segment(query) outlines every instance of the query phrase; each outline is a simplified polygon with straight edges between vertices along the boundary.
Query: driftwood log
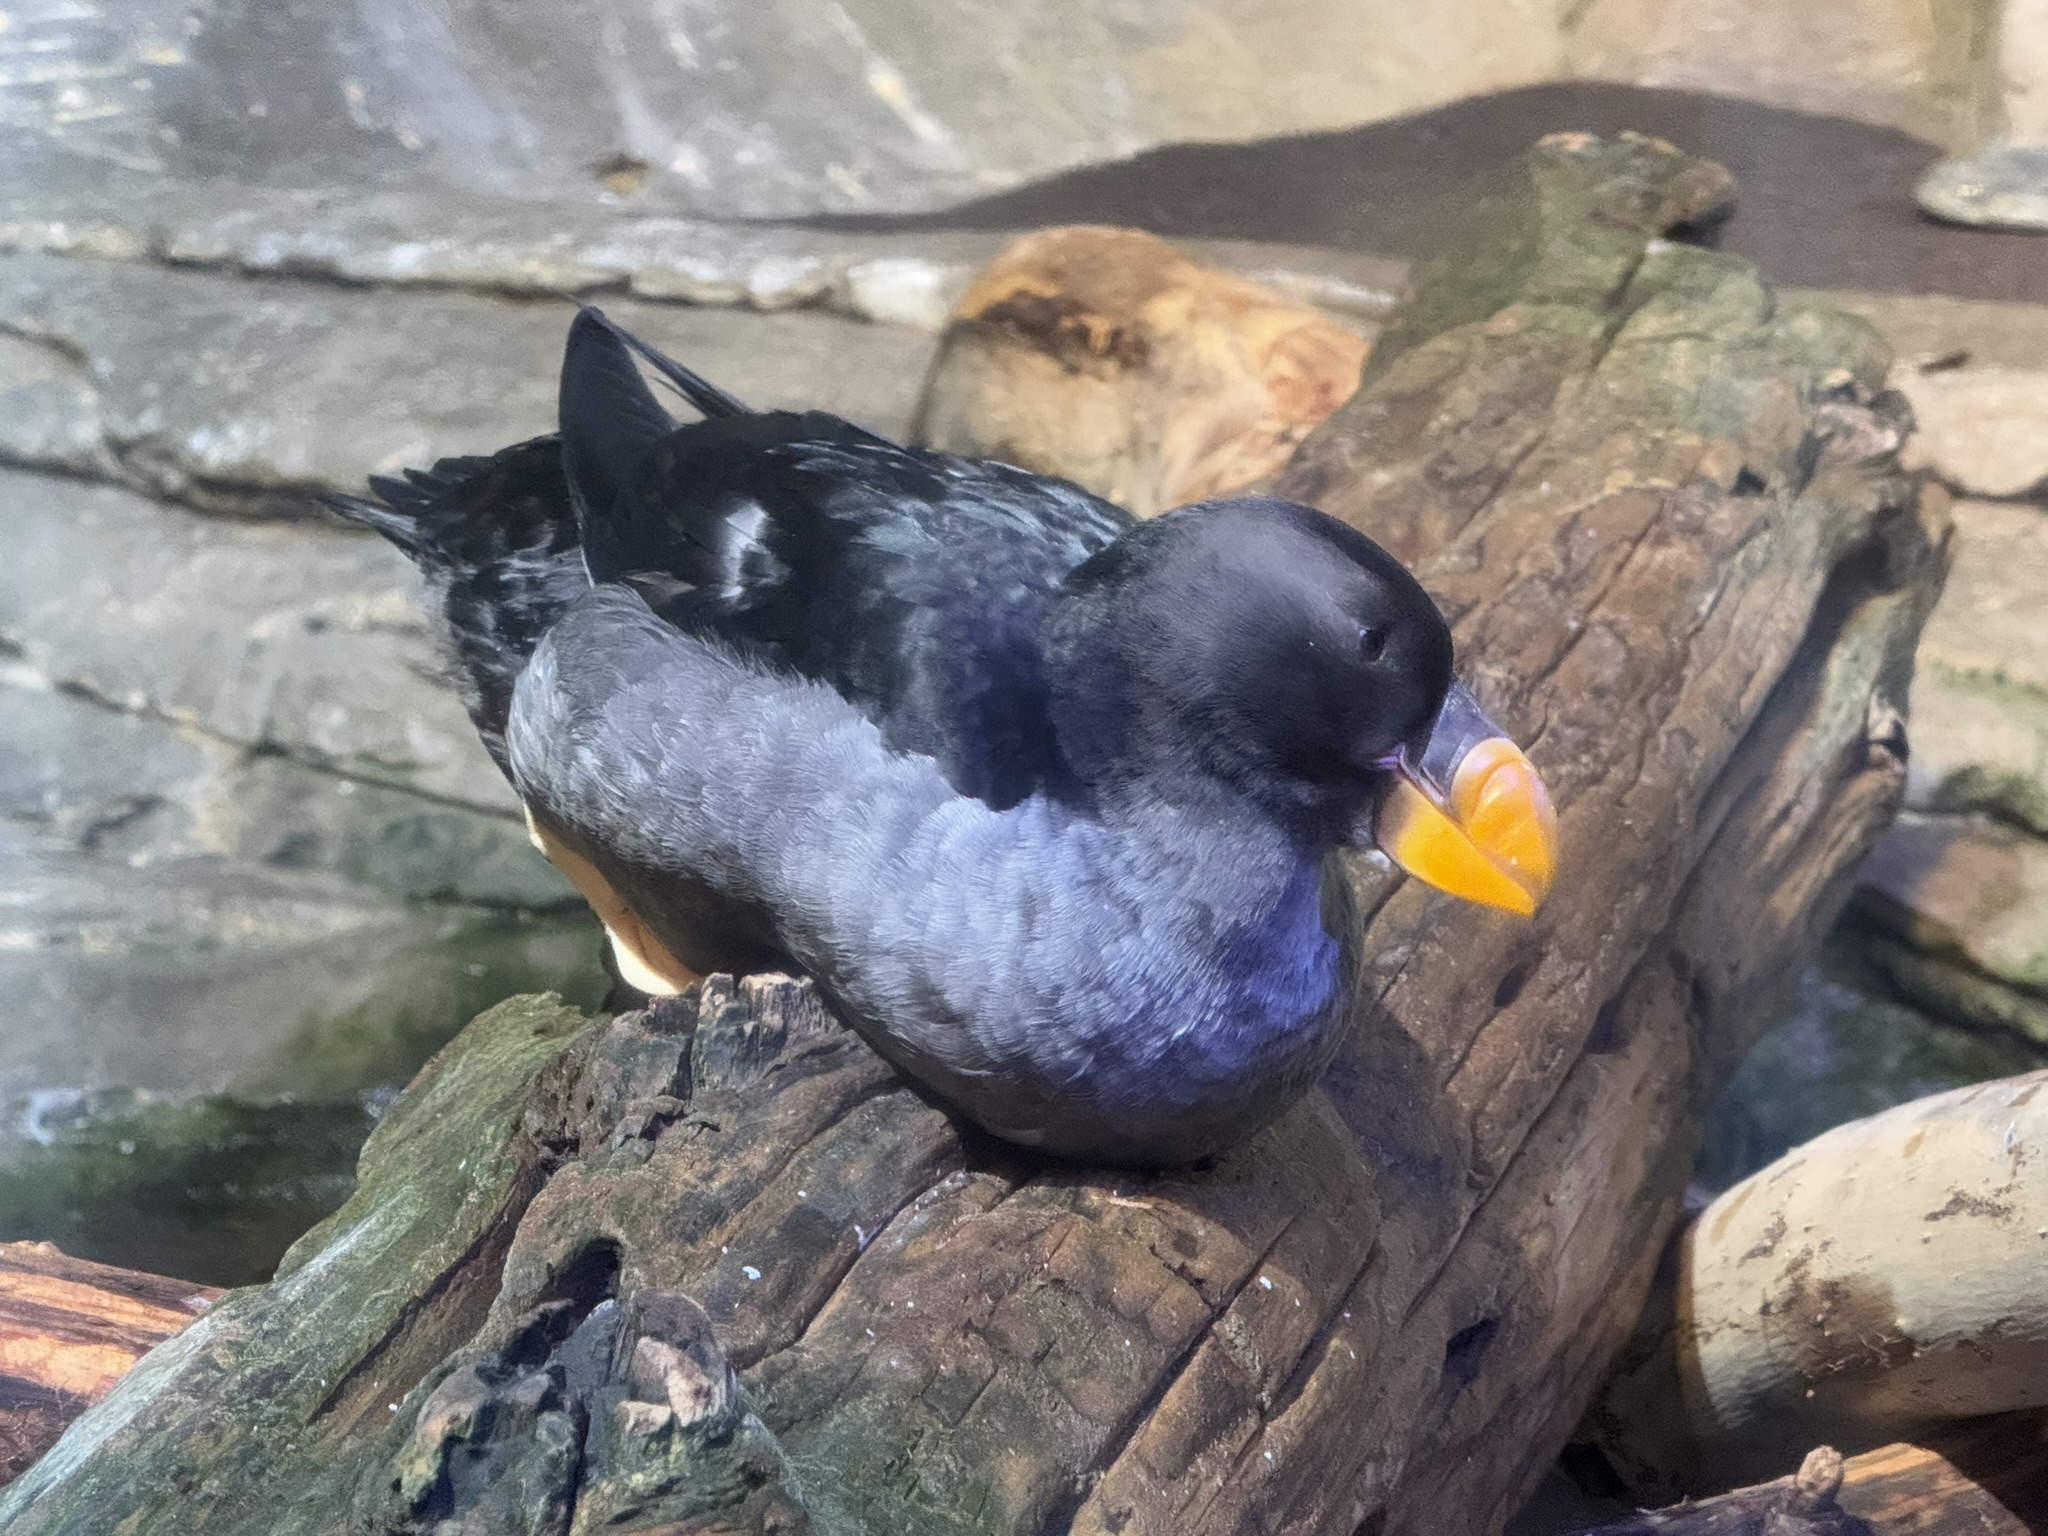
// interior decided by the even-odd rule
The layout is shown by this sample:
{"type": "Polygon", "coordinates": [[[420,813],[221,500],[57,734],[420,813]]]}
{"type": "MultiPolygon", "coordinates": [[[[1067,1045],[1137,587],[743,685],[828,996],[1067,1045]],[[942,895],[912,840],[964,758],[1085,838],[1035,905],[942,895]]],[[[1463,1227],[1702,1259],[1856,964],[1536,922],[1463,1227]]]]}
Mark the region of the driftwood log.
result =
{"type": "Polygon", "coordinates": [[[1547,140],[1418,274],[1415,298],[1377,343],[1359,393],[1308,439],[1283,477],[1413,558],[1453,619],[1465,670],[1486,705],[1530,746],[1560,805],[1563,877],[1532,923],[1436,899],[1368,859],[1351,865],[1357,1000],[1348,1042],[1321,1087],[1271,1129],[1208,1166],[1145,1176],[1046,1165],[959,1131],[825,1014],[806,985],[755,977],[604,1022],[524,999],[482,1017],[427,1068],[375,1131],[355,1198],[291,1251],[272,1286],[235,1295],[148,1358],[0,1499],[9,1536],[108,1530],[545,1532],[1374,1533],[1496,1530],[1560,1448],[1630,1326],[1680,1209],[1699,1095],[1742,1053],[1842,902],[1849,870],[1893,811],[1903,784],[1901,709],[1915,636],[1943,573],[1944,517],[1896,469],[1904,415],[1883,392],[1885,348],[1860,321],[1780,307],[1745,263],[1669,239],[1726,202],[1726,175],[1661,144],[1547,140]]]}
{"type": "Polygon", "coordinates": [[[0,1243],[0,1485],[32,1463],[87,1406],[105,1396],[143,1354],[205,1312],[223,1294],[216,1288],[125,1270],[69,1257],[48,1243],[0,1243]]]}
{"type": "Polygon", "coordinates": [[[1810,1452],[1794,1476],[1592,1528],[1581,1536],[2031,1536],[2048,1516],[2048,1441],[2040,1415],[2007,1415],[1953,1430],[1932,1445],[1890,1444],[1846,1460],[1830,1446],[1810,1452]]]}
{"type": "Polygon", "coordinates": [[[1786,1436],[1826,1440],[1851,1452],[1925,1434],[1955,1421],[2048,1406],[2048,1071],[1938,1094],[1831,1130],[1723,1193],[1680,1235],[1652,1301],[1588,1416],[1586,1429],[1613,1471],[1642,1497],[1665,1498],[1747,1480],[1773,1470],[1786,1436]]]}
{"type": "Polygon", "coordinates": [[[1286,299],[1238,275],[1197,265],[1164,240],[1133,230],[1075,227],[1040,231],[1018,240],[983,271],[957,305],[934,358],[911,432],[924,444],[1063,476],[1142,515],[1229,492],[1281,470],[1300,441],[1355,392],[1367,349],[1363,336],[1324,313],[1286,299]]]}

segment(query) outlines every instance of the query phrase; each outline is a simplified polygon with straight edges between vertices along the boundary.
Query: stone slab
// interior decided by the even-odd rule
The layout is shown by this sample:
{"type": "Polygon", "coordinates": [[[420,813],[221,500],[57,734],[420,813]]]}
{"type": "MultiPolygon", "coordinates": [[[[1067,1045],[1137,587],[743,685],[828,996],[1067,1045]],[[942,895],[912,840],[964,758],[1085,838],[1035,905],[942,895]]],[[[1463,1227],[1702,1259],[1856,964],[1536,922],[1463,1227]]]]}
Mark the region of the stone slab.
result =
{"type": "Polygon", "coordinates": [[[2048,838],[2048,607],[2048,509],[2021,504],[1964,500],[1954,506],[1956,534],[1949,582],[1922,635],[1911,699],[1909,805],[1931,811],[1982,811],[2048,838]]]}
{"type": "MultiPolygon", "coordinates": [[[[363,478],[455,453],[486,452],[551,428],[568,307],[433,289],[383,293],[328,284],[225,281],[217,274],[35,254],[0,259],[0,327],[15,338],[0,360],[0,402],[23,404],[0,412],[0,456],[19,464],[115,475],[140,488],[228,510],[304,513],[313,486],[360,488],[363,478]]],[[[757,406],[831,409],[889,434],[907,423],[930,345],[920,332],[815,313],[770,314],[626,302],[609,306],[623,322],[757,406]]]]}
{"type": "Polygon", "coordinates": [[[564,201],[644,201],[731,219],[938,205],[1079,163],[1178,139],[1219,140],[1327,128],[1555,74],[1562,42],[1549,8],[1506,0],[1450,9],[1415,8],[1392,0],[1138,0],[1114,10],[1009,5],[990,0],[908,6],[886,0],[702,0],[680,8],[619,0],[500,13],[369,0],[341,11],[315,0],[227,0],[199,9],[168,0],[107,0],[61,5],[28,3],[5,39],[23,63],[0,91],[0,119],[140,168],[292,184],[416,180],[564,201]]]}
{"type": "Polygon", "coordinates": [[[564,881],[529,848],[517,820],[238,747],[145,711],[132,712],[50,686],[26,661],[0,666],[0,992],[17,1027],[0,1029],[0,1168],[20,1138],[40,1143],[39,1118],[111,1089],[150,1100],[206,1092],[289,1093],[320,1100],[405,1076],[446,1031],[509,989],[560,986],[595,967],[597,932],[564,881]],[[552,905],[557,909],[536,920],[503,908],[552,905]]]}
{"type": "MultiPolygon", "coordinates": [[[[2048,1020],[2048,843],[1981,818],[1907,814],[1873,852],[1861,875],[1864,889],[1888,901],[1895,916],[1888,926],[1927,957],[1961,967],[2027,996],[2030,1012],[2048,1020]]],[[[1966,1000],[1946,1011],[1972,1017],[1975,1006],[1966,1000]]],[[[2048,1045],[2048,1030],[2038,1037],[2048,1045]]]]}
{"type": "MultiPolygon", "coordinates": [[[[1905,452],[1908,467],[1927,468],[1963,494],[1984,497],[2048,497],[2048,352],[2031,368],[1944,367],[1929,371],[1899,370],[1893,380],[1912,403],[1918,427],[1905,452]]],[[[2044,285],[2048,285],[2048,259],[2044,259],[2044,285]]]]}
{"type": "MultiPolygon", "coordinates": [[[[627,206],[548,201],[419,184],[276,187],[245,179],[185,179],[68,153],[38,137],[0,132],[0,249],[217,268],[248,274],[330,278],[354,285],[463,287],[495,294],[626,293],[667,302],[761,310],[816,307],[849,317],[937,332],[950,305],[1012,235],[1001,229],[922,228],[899,232],[850,224],[728,224],[627,206]]],[[[1301,300],[1354,316],[1376,317],[1392,306],[1406,263],[1365,249],[1227,237],[1193,242],[1195,259],[1248,275],[1301,300]]]]}
{"type": "Polygon", "coordinates": [[[485,755],[451,688],[441,681],[409,564],[381,542],[299,525],[233,523],[159,505],[124,490],[17,472],[0,472],[0,501],[11,536],[9,560],[0,563],[0,638],[36,679],[242,747],[264,750],[511,816],[517,811],[509,789],[485,755]]]}

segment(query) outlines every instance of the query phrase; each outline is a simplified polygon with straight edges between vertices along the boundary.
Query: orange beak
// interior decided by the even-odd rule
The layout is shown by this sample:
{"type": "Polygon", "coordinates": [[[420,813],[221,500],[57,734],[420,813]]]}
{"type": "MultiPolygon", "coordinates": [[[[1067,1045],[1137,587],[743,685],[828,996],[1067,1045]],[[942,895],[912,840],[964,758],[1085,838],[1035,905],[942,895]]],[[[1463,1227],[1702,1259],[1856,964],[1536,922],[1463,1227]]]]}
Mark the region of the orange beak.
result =
{"type": "Polygon", "coordinates": [[[1374,831],[1375,842],[1396,864],[1419,879],[1461,898],[1528,916],[1534,913],[1551,888],[1555,866],[1556,818],[1546,788],[1527,756],[1487,717],[1467,690],[1455,682],[1418,760],[1404,752],[1397,776],[1379,806],[1374,831]]]}

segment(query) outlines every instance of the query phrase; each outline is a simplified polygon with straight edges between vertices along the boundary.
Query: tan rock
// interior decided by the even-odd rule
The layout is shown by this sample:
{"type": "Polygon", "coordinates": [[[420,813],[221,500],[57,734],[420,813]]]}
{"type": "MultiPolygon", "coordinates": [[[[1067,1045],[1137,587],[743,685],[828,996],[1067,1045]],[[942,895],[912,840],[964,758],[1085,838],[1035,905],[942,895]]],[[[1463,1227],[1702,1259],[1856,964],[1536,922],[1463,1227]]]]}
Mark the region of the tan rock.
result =
{"type": "Polygon", "coordinates": [[[1862,870],[1863,884],[1911,913],[1911,936],[1929,951],[1947,952],[1997,978],[2035,989],[2048,989],[2048,843],[1978,818],[1917,816],[1905,814],[1873,852],[1862,870]]]}
{"type": "Polygon", "coordinates": [[[1881,123],[1957,148],[1970,146],[1997,112],[1998,85],[1991,40],[1997,29],[1996,0],[1962,0],[1939,6],[1901,5],[1894,0],[1817,0],[1789,6],[1746,0],[1592,0],[1560,11],[1567,61],[1572,74],[1644,85],[1691,88],[1881,123]]]}
{"type": "MultiPolygon", "coordinates": [[[[1976,368],[2036,369],[2048,364],[2048,302],[2029,303],[1962,298],[1942,293],[1892,293],[1785,289],[1780,296],[1784,303],[1826,306],[1854,313],[1869,321],[1885,336],[1901,369],[1918,371],[1946,359],[1976,368]]],[[[2048,283],[2044,283],[2043,299],[2048,301],[2048,283]]]]}
{"type": "MultiPolygon", "coordinates": [[[[1927,372],[1900,370],[1892,381],[1912,401],[1919,429],[1907,448],[1908,467],[1927,467],[1967,494],[1996,497],[2021,496],[2048,483],[2048,366],[2033,369],[1965,368],[1927,372]]],[[[2044,271],[2048,271],[2048,251],[2044,251],[2044,271]]]]}
{"type": "Polygon", "coordinates": [[[1923,634],[1911,700],[1909,804],[1923,810],[1984,811],[2048,835],[2048,603],[2048,512],[2026,505],[1962,500],[1953,509],[1956,532],[1949,583],[1923,634]]]}

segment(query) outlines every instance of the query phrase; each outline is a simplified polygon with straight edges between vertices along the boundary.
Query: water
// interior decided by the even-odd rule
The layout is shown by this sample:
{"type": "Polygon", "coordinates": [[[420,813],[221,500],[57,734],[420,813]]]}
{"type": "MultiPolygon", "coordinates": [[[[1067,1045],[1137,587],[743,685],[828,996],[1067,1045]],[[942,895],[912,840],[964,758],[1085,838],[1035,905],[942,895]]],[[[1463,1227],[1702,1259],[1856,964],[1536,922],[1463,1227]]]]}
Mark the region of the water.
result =
{"type": "Polygon", "coordinates": [[[2038,1069],[2048,1062],[2048,1052],[2018,1037],[1989,1033],[1947,1022],[1897,999],[1859,959],[1850,937],[1838,933],[1804,977],[1793,1012],[1761,1039],[1707,1111],[1704,1138],[1695,1166],[1695,1179],[1709,1189],[1721,1190],[1836,1125],[1947,1089],[2038,1069]]]}
{"type": "Polygon", "coordinates": [[[0,1240],[47,1239],[74,1256],[224,1286],[261,1283],[294,1238],[337,1207],[353,1189],[356,1156],[375,1119],[424,1061],[474,1015],[510,994],[552,990],[580,1007],[597,1008],[609,983],[599,960],[600,929],[581,911],[561,914],[472,913],[453,920],[453,932],[402,951],[382,968],[368,997],[340,1011],[309,1010],[281,1051],[246,1085],[225,1093],[155,1093],[120,1087],[39,1089],[16,1102],[0,1136],[0,1240]]]}

